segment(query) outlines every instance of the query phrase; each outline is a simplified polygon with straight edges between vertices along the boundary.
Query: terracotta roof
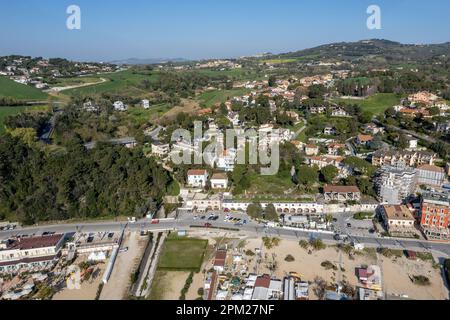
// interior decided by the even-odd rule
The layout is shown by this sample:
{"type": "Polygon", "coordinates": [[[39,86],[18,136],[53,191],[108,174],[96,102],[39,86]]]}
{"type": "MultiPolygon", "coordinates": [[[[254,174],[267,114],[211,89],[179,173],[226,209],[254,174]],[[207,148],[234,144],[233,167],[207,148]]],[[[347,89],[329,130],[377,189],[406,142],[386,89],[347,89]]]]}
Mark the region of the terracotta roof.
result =
{"type": "Polygon", "coordinates": [[[263,275],[265,276],[258,277],[255,282],[255,288],[258,287],[269,288],[270,286],[270,282],[271,280],[269,275],[263,275]]]}
{"type": "Polygon", "coordinates": [[[218,180],[219,179],[224,180],[228,180],[228,176],[226,174],[222,173],[217,173],[213,174],[213,175],[211,179],[214,179],[218,180]]]}
{"type": "Polygon", "coordinates": [[[329,193],[327,192],[345,193],[349,193],[351,192],[356,193],[360,193],[360,191],[358,187],[354,186],[337,186],[328,185],[324,186],[324,192],[329,193]]]}
{"type": "Polygon", "coordinates": [[[225,264],[225,263],[227,252],[223,250],[220,250],[216,252],[215,260],[214,265],[215,266],[222,266],[222,268],[225,264]]]}
{"type": "Polygon", "coordinates": [[[398,205],[384,205],[383,207],[388,219],[397,220],[415,220],[411,212],[406,206],[398,205]]]}
{"type": "Polygon", "coordinates": [[[373,140],[374,139],[373,136],[369,135],[364,135],[360,134],[359,136],[358,134],[358,140],[362,142],[368,142],[373,140]]]}
{"type": "Polygon", "coordinates": [[[188,176],[195,175],[204,175],[208,172],[205,170],[201,170],[201,169],[199,170],[189,170],[187,173],[188,176]]]}

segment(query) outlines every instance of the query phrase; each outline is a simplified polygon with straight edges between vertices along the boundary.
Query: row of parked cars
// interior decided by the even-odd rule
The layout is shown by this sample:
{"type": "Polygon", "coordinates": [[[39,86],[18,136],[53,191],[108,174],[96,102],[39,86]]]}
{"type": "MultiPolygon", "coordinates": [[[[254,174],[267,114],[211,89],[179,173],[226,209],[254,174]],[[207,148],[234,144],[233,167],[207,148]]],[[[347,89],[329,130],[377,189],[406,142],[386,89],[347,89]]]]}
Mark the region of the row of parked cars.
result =
{"type": "Polygon", "coordinates": [[[2,226],[0,227],[0,231],[4,231],[13,230],[18,226],[12,224],[10,225],[2,226]]]}

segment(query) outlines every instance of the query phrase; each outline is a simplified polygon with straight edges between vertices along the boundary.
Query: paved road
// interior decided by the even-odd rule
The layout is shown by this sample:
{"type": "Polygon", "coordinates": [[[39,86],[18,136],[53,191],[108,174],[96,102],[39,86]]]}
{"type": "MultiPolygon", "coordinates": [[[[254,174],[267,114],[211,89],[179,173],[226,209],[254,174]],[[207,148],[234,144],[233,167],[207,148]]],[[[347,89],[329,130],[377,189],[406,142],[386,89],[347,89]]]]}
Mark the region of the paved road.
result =
{"type": "MultiPolygon", "coordinates": [[[[67,233],[76,232],[94,233],[95,232],[119,231],[125,227],[133,231],[148,230],[148,231],[171,230],[186,230],[193,226],[204,227],[205,223],[210,222],[214,227],[221,228],[229,228],[238,229],[240,233],[250,236],[275,236],[284,239],[295,240],[310,239],[313,233],[306,231],[286,229],[277,227],[275,228],[268,228],[261,224],[254,222],[250,222],[242,226],[237,226],[223,221],[223,215],[220,216],[219,220],[211,222],[206,220],[196,219],[191,215],[184,215],[175,220],[161,220],[159,224],[153,224],[147,219],[141,220],[135,223],[117,222],[86,223],[78,224],[67,224],[43,226],[38,226],[27,228],[0,232],[0,239],[6,239],[12,236],[25,235],[39,235],[45,232],[67,233]]],[[[450,257],[450,244],[444,243],[438,243],[412,239],[404,239],[382,238],[376,235],[351,235],[351,240],[363,244],[368,247],[383,247],[395,249],[405,249],[419,251],[432,251],[445,257],[450,257]]],[[[323,241],[329,244],[336,244],[332,234],[316,233],[323,241]]],[[[244,218],[246,215],[233,215],[244,218]]]]}

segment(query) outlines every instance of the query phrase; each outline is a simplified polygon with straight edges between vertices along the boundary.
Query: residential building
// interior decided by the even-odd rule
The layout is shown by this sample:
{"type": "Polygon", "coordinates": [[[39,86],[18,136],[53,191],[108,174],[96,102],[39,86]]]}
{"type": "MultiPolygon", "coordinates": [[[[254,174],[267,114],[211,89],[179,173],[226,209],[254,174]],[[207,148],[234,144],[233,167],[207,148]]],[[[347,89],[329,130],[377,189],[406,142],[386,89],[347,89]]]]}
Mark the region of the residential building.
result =
{"type": "Polygon", "coordinates": [[[306,144],[305,147],[305,152],[307,156],[317,156],[319,153],[319,147],[316,145],[310,144],[306,144]]]}
{"type": "Polygon", "coordinates": [[[324,135],[335,135],[336,133],[336,129],[330,126],[328,126],[324,128],[324,135]]]}
{"type": "Polygon", "coordinates": [[[339,186],[325,185],[324,188],[324,193],[325,201],[335,201],[342,202],[351,201],[355,201],[359,202],[361,199],[361,193],[357,186],[339,186]]]}
{"type": "Polygon", "coordinates": [[[344,144],[332,143],[327,146],[328,151],[328,155],[337,156],[345,149],[345,145],[344,144]]]}
{"type": "Polygon", "coordinates": [[[403,234],[414,233],[415,227],[414,229],[415,219],[412,213],[407,206],[401,205],[384,205],[380,207],[379,212],[386,230],[391,233],[399,233],[403,234]]]}
{"type": "Polygon", "coordinates": [[[53,235],[32,237],[26,238],[19,238],[9,239],[0,243],[0,274],[14,274],[27,271],[31,272],[51,269],[59,259],[65,238],[65,234],[55,234],[53,235]]]}
{"type": "Polygon", "coordinates": [[[387,204],[401,204],[403,200],[413,194],[417,184],[417,169],[405,166],[399,165],[397,166],[382,166],[376,173],[374,180],[375,188],[380,202],[387,204]]]}
{"type": "Polygon", "coordinates": [[[364,128],[364,132],[365,132],[372,135],[382,134],[386,131],[385,130],[383,127],[380,127],[373,123],[368,123],[370,124],[366,124],[364,128]]]}
{"type": "Polygon", "coordinates": [[[407,135],[405,138],[408,144],[408,145],[407,149],[412,150],[414,150],[418,148],[418,139],[410,135],[407,135]]]}
{"type": "Polygon", "coordinates": [[[220,194],[209,195],[204,193],[195,193],[189,196],[182,210],[193,212],[198,212],[217,211],[222,210],[222,202],[223,200],[220,194]]]}
{"type": "Polygon", "coordinates": [[[141,101],[142,106],[144,109],[148,109],[150,108],[150,104],[149,100],[145,99],[141,101]]]}
{"type": "Polygon", "coordinates": [[[151,145],[151,151],[153,155],[157,156],[162,158],[168,155],[170,151],[170,145],[168,144],[164,144],[160,142],[156,141],[153,141],[151,145]]]}
{"type": "Polygon", "coordinates": [[[337,108],[333,108],[332,111],[331,115],[334,117],[348,117],[349,115],[347,111],[344,108],[336,107],[337,108]]]}
{"type": "Polygon", "coordinates": [[[362,284],[365,289],[375,290],[378,291],[382,291],[382,279],[381,270],[379,266],[375,265],[370,265],[372,266],[357,268],[357,272],[359,280],[362,284]]]}
{"type": "Polygon", "coordinates": [[[189,170],[187,174],[187,182],[189,186],[194,187],[200,187],[204,188],[205,187],[208,180],[208,172],[205,170],[189,170]]]}
{"type": "Polygon", "coordinates": [[[412,151],[390,150],[385,150],[379,150],[374,153],[372,159],[372,164],[375,166],[379,166],[388,165],[395,166],[401,163],[411,167],[417,167],[426,164],[433,165],[436,158],[436,154],[435,153],[419,151],[412,151]]]}
{"type": "Polygon", "coordinates": [[[356,142],[358,145],[362,145],[366,146],[375,139],[374,138],[372,135],[367,135],[359,134],[356,139],[356,142]]]}
{"type": "Polygon", "coordinates": [[[125,111],[129,108],[121,101],[117,101],[113,103],[114,110],[119,111],[125,111]]]}
{"type": "Polygon", "coordinates": [[[212,189],[227,189],[228,187],[228,177],[226,174],[220,173],[215,173],[211,178],[211,185],[212,189]]]}
{"type": "Polygon", "coordinates": [[[421,215],[420,226],[425,236],[430,240],[450,240],[450,206],[449,195],[446,191],[441,193],[435,192],[426,192],[422,194],[421,209],[421,215]]]}
{"type": "Polygon", "coordinates": [[[227,253],[227,251],[225,250],[218,250],[216,253],[213,268],[216,272],[220,273],[224,272],[225,268],[227,253]]]}
{"type": "Polygon", "coordinates": [[[435,186],[439,187],[442,186],[447,179],[447,176],[444,169],[433,165],[429,165],[427,164],[421,166],[417,168],[418,174],[418,184],[421,185],[435,186]]]}

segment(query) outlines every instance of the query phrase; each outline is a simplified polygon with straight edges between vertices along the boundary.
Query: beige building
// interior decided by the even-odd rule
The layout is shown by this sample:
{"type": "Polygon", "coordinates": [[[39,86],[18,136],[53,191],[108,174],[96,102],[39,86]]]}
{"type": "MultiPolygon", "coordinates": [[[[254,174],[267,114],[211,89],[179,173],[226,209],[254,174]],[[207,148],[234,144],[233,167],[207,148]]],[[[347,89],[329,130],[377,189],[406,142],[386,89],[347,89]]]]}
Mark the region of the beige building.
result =
{"type": "Polygon", "coordinates": [[[385,227],[388,232],[403,233],[410,233],[415,231],[414,224],[415,226],[415,219],[412,212],[409,210],[407,206],[401,205],[385,205],[380,207],[380,214],[383,221],[385,227]]]}
{"type": "Polygon", "coordinates": [[[0,243],[0,273],[18,273],[26,271],[39,271],[51,268],[54,264],[58,261],[64,241],[65,236],[62,234],[57,234],[53,235],[25,238],[19,238],[9,239],[0,243]]]}

